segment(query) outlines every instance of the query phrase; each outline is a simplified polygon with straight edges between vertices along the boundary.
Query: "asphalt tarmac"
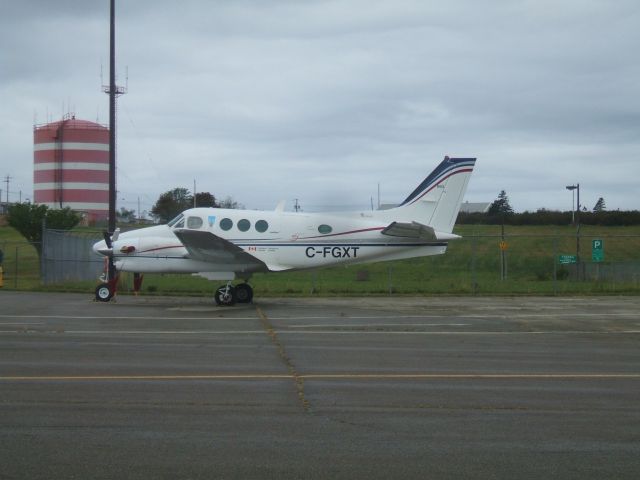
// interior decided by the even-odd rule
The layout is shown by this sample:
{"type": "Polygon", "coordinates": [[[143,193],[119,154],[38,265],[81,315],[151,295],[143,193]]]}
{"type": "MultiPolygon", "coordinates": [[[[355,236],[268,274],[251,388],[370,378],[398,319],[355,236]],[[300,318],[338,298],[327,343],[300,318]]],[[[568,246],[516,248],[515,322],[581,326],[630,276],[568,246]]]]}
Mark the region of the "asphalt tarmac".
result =
{"type": "Polygon", "coordinates": [[[258,299],[255,304],[221,308],[202,298],[119,297],[115,303],[93,303],[91,295],[32,293],[0,291],[0,479],[117,478],[190,479],[422,478],[557,478],[568,479],[639,478],[640,468],[640,297],[540,298],[436,297],[432,298],[258,299]]]}

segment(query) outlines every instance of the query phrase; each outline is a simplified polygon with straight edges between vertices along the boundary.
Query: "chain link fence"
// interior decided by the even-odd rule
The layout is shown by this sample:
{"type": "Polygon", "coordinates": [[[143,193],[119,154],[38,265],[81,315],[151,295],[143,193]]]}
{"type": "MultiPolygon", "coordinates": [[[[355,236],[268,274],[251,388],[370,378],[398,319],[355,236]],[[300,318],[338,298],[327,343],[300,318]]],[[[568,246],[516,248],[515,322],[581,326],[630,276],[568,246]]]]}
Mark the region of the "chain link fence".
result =
{"type": "Polygon", "coordinates": [[[13,289],[30,288],[40,283],[39,266],[36,250],[33,246],[24,242],[0,242],[0,251],[2,251],[2,280],[0,283],[3,288],[13,289]]]}
{"type": "Polygon", "coordinates": [[[71,281],[95,280],[104,268],[104,259],[96,255],[91,247],[102,238],[99,232],[65,231],[45,229],[42,243],[41,266],[41,280],[44,285],[56,284],[71,281]]]}
{"type": "Polygon", "coordinates": [[[267,275],[253,279],[258,287],[264,282],[266,290],[274,293],[281,291],[292,294],[537,294],[543,295],[593,293],[640,293],[640,235],[614,235],[584,234],[579,236],[563,234],[552,235],[536,234],[508,235],[466,235],[462,238],[451,242],[445,255],[418,258],[402,261],[346,266],[307,272],[292,273],[279,279],[278,275],[267,275]],[[593,251],[594,242],[601,248],[597,253],[593,251]]]}
{"type": "MultiPolygon", "coordinates": [[[[449,243],[447,254],[401,261],[342,266],[318,270],[254,275],[251,281],[258,294],[274,295],[283,294],[469,294],[544,294],[585,293],[640,293],[640,235],[588,233],[579,236],[563,234],[477,235],[466,231],[463,238],[449,243]],[[593,251],[597,244],[601,251],[593,251]]],[[[103,237],[99,231],[46,231],[43,237],[42,254],[39,259],[33,246],[25,243],[11,242],[0,243],[4,256],[4,287],[9,288],[36,288],[40,285],[63,285],[70,282],[95,281],[104,269],[104,259],[92,253],[92,245],[103,237]]],[[[205,280],[185,275],[146,275],[145,290],[151,292],[210,292],[214,286],[205,280]]]]}

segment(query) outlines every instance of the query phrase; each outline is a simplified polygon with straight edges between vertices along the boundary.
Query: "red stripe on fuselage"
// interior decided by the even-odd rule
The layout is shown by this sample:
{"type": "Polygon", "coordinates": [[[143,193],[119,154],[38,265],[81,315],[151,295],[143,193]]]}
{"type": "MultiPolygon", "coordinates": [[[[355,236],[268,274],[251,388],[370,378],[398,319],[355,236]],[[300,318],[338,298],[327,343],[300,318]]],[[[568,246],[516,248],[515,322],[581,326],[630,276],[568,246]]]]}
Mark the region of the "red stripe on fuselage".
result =
{"type": "Polygon", "coordinates": [[[167,249],[180,248],[184,248],[184,245],[180,244],[181,245],[175,245],[162,247],[158,247],[142,251],[141,251],[137,253],[143,254],[141,253],[146,253],[163,250],[167,249]]]}

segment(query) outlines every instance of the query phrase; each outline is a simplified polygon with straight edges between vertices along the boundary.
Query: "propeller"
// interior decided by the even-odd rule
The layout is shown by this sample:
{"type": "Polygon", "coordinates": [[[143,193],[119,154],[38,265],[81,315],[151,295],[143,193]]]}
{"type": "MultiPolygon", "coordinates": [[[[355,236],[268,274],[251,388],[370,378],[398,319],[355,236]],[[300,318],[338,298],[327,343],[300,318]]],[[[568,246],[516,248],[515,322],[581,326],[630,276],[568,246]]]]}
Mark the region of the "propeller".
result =
{"type": "Polygon", "coordinates": [[[112,234],[107,231],[103,231],[103,236],[105,243],[107,247],[106,251],[100,253],[106,254],[108,257],[108,278],[110,283],[112,279],[117,279],[117,275],[116,268],[114,263],[113,254],[113,244],[118,238],[120,232],[120,228],[116,228],[116,229],[112,234]]]}
{"type": "Polygon", "coordinates": [[[119,236],[120,230],[118,227],[112,234],[107,231],[103,231],[103,237],[107,248],[105,250],[101,250],[100,253],[110,256],[114,255],[113,254],[113,243],[117,240],[119,236]]]}
{"type": "Polygon", "coordinates": [[[112,249],[112,240],[111,236],[108,231],[103,231],[103,236],[106,246],[110,249],[112,249]]]}

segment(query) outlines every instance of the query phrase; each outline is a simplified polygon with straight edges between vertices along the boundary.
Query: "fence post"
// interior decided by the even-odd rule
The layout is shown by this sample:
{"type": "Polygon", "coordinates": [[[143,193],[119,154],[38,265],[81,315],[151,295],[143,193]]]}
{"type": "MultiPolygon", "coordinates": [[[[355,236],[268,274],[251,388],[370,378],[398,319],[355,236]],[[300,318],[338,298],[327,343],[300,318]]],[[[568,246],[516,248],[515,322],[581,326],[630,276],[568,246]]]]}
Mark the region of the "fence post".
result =
{"type": "Polygon", "coordinates": [[[553,289],[554,295],[557,295],[557,256],[558,238],[554,236],[553,243],[553,289]]]}
{"type": "Polygon", "coordinates": [[[477,293],[477,289],[476,266],[476,237],[475,234],[472,238],[472,257],[471,261],[472,273],[472,291],[474,295],[477,293]]]}
{"type": "Polygon", "coordinates": [[[15,258],[14,277],[14,289],[18,290],[17,289],[18,281],[18,266],[19,260],[18,256],[19,248],[20,247],[16,246],[15,251],[15,258]]]}
{"type": "Polygon", "coordinates": [[[42,224],[42,231],[40,247],[40,281],[43,285],[47,283],[46,278],[46,258],[45,260],[46,252],[46,221],[43,217],[42,224]]]}
{"type": "Polygon", "coordinates": [[[501,230],[501,240],[500,244],[501,260],[501,280],[503,281],[507,279],[507,259],[506,250],[504,218],[504,213],[503,216],[503,220],[501,230]]]}

